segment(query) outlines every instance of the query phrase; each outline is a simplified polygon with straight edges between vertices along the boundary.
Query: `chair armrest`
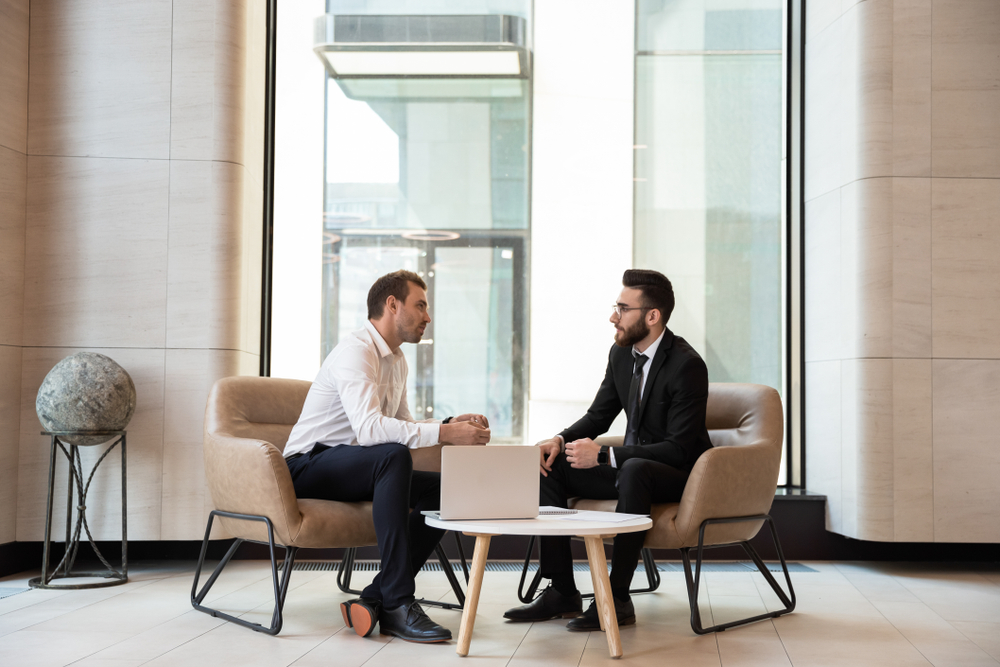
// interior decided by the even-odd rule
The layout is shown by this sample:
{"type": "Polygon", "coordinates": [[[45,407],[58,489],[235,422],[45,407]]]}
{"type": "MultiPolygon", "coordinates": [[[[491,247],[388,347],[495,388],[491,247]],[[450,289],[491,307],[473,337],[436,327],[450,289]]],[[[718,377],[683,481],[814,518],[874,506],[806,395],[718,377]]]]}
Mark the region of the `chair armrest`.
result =
{"type": "Polygon", "coordinates": [[[594,442],[600,446],[620,447],[624,445],[624,436],[602,436],[595,439],[594,442]]]}
{"type": "Polygon", "coordinates": [[[413,464],[413,470],[422,471],[441,472],[441,450],[444,445],[434,445],[434,446],[419,448],[410,450],[413,464]]]}
{"type": "MultiPolygon", "coordinates": [[[[686,544],[696,543],[699,529],[704,520],[767,514],[774,497],[780,463],[780,454],[776,455],[776,449],[770,442],[751,445],[711,448],[701,455],[692,470],[684,490],[676,520],[677,531],[686,544]]],[[[751,532],[755,534],[760,526],[756,525],[751,532]]],[[[715,531],[721,534],[733,531],[715,531]]]]}
{"type": "MultiPolygon", "coordinates": [[[[278,542],[288,544],[294,540],[300,528],[302,519],[289,470],[281,453],[272,444],[260,440],[236,437],[217,433],[205,433],[204,456],[206,478],[215,508],[225,511],[266,516],[272,521],[278,542]]],[[[228,519],[222,522],[236,536],[267,541],[266,529],[259,523],[228,519]]]]}

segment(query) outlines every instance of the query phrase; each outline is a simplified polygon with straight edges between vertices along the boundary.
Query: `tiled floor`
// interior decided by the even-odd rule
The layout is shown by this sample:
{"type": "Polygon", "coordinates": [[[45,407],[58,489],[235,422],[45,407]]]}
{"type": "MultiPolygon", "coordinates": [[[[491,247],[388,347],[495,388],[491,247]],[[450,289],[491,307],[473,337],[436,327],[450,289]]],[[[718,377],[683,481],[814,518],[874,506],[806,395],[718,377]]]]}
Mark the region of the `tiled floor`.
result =
{"type": "MultiPolygon", "coordinates": [[[[0,599],[0,667],[52,666],[107,667],[229,665],[318,667],[458,665],[610,665],[604,633],[569,633],[563,620],[536,624],[507,624],[501,613],[516,603],[517,573],[487,572],[469,657],[459,659],[452,644],[421,646],[374,635],[364,640],[343,626],[337,604],[347,597],[337,589],[334,572],[294,572],[286,605],[284,629],[277,638],[255,633],[192,610],[189,603],[192,563],[133,564],[130,583],[114,588],[65,592],[33,590],[0,599]]],[[[791,615],[709,636],[697,636],[690,630],[683,574],[665,571],[658,593],[634,596],[638,625],[622,629],[624,664],[747,667],[844,665],[888,667],[895,665],[963,666],[1000,665],[1000,567],[877,563],[807,563],[817,572],[793,574],[799,606],[791,615]]],[[[705,622],[720,622],[780,605],[761,577],[752,573],[709,573],[702,598],[705,622]]],[[[270,578],[266,562],[235,561],[213,590],[207,603],[267,624],[270,614],[270,578]]],[[[426,572],[418,576],[418,595],[447,599],[451,594],[443,574],[426,572]]],[[[460,612],[429,609],[430,616],[458,633],[460,612]]],[[[0,579],[0,588],[24,587],[31,573],[0,579]]],[[[590,583],[587,574],[576,574],[581,588],[590,583]]],[[[357,573],[355,583],[363,583],[366,573],[357,573]]]]}

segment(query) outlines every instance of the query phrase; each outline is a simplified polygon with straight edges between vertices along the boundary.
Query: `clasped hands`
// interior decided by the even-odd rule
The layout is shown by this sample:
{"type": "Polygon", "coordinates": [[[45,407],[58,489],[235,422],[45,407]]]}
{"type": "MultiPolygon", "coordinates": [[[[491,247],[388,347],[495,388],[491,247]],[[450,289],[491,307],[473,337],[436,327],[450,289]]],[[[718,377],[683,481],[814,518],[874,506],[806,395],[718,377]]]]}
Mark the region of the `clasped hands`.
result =
{"type": "MultiPolygon", "coordinates": [[[[597,458],[600,448],[591,438],[584,438],[567,443],[565,449],[567,460],[573,468],[578,468],[582,469],[595,467],[598,465],[597,458]]],[[[547,476],[555,459],[562,450],[558,436],[538,443],[540,451],[540,471],[543,476],[547,476]]]]}
{"type": "Polygon", "coordinates": [[[452,418],[449,424],[441,424],[439,439],[442,444],[463,446],[476,445],[485,445],[489,442],[491,435],[488,419],[483,414],[467,413],[452,418]]]}

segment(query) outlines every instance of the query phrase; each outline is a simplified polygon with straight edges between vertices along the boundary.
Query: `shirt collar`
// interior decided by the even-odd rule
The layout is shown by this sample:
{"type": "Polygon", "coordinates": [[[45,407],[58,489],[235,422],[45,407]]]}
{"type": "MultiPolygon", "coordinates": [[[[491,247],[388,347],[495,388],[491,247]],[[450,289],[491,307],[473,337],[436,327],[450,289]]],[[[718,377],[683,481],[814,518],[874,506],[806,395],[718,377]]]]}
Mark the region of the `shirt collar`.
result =
{"type": "Polygon", "coordinates": [[[369,333],[379,353],[380,357],[384,358],[389,356],[393,356],[394,352],[390,348],[371,321],[366,319],[364,322],[364,327],[369,333]]]}
{"type": "Polygon", "coordinates": [[[647,357],[647,360],[652,360],[666,332],[666,327],[664,329],[659,337],[644,351],[640,353],[636,349],[634,344],[632,348],[634,357],[637,354],[641,354],[647,357]]]}

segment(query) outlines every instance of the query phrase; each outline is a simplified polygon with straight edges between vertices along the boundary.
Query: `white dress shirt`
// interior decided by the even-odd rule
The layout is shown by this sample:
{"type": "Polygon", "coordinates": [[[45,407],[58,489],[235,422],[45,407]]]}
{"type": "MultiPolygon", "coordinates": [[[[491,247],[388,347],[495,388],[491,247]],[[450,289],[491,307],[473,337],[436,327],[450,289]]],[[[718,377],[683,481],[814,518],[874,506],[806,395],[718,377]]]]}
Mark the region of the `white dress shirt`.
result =
{"type": "Polygon", "coordinates": [[[415,421],[409,411],[406,397],[407,361],[399,349],[392,351],[372,323],[366,320],[363,328],[351,333],[329,353],[309,391],[299,418],[292,430],[284,451],[284,457],[311,451],[315,444],[366,446],[389,443],[401,443],[412,449],[438,444],[440,435],[440,420],[415,421]]]}
{"type": "MultiPolygon", "coordinates": [[[[648,377],[652,359],[655,355],[659,345],[663,338],[666,328],[656,340],[647,347],[645,351],[639,352],[634,345],[632,349],[634,354],[641,354],[648,357],[642,368],[642,378],[639,387],[639,393],[638,400],[641,402],[644,386],[648,377]]],[[[609,462],[612,468],[617,468],[614,453],[614,447],[609,447],[609,462]]],[[[555,436],[559,438],[561,447],[565,450],[565,444],[561,435],[555,436]]],[[[625,406],[626,411],[629,406],[625,406]]]]}

